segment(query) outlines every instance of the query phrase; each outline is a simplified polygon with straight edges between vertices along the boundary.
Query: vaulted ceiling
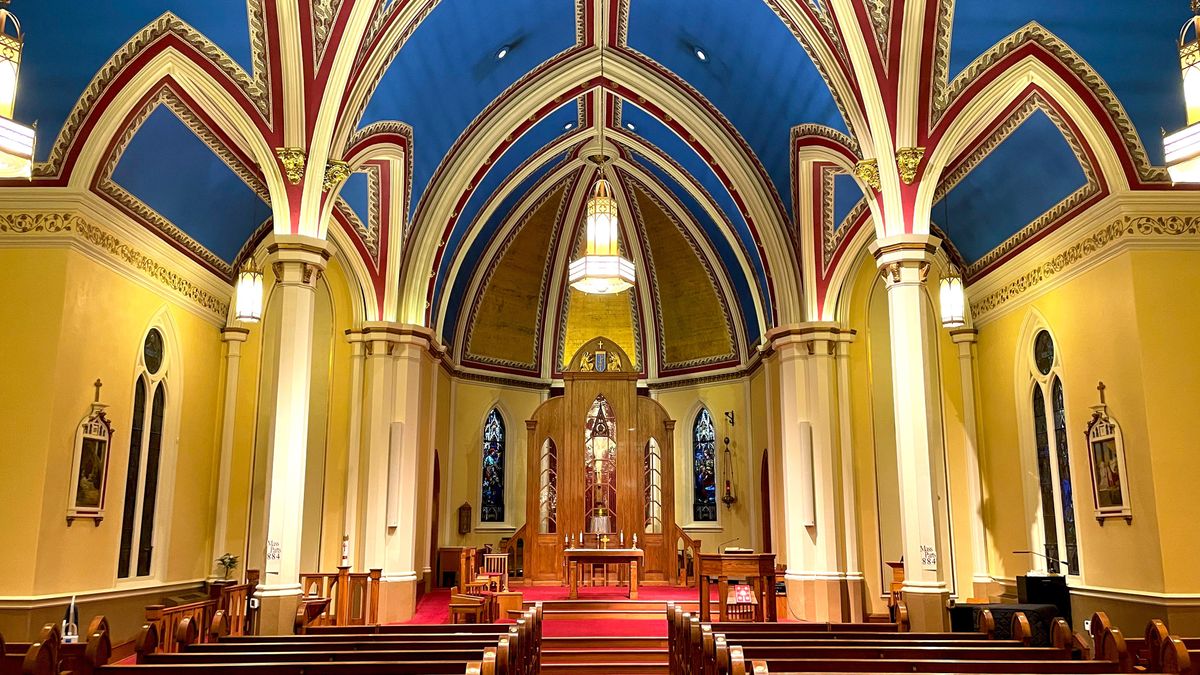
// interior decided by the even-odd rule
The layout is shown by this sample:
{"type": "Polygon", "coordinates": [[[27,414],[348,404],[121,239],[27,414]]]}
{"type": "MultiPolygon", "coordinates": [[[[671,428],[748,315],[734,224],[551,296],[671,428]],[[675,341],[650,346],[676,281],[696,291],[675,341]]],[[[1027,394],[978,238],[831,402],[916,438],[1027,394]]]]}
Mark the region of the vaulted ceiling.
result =
{"type": "MultiPolygon", "coordinates": [[[[356,62],[385,59],[360,114],[350,107],[344,158],[359,157],[332,213],[363,262],[382,309],[385,287],[404,275],[424,280],[425,320],[466,364],[536,377],[552,377],[573,314],[561,278],[579,226],[578,207],[591,177],[580,155],[602,126],[617,160],[613,170],[629,215],[623,233],[646,278],[628,305],[635,350],[648,374],[737,367],[768,328],[800,311],[788,287],[827,284],[848,240],[871,219],[862,186],[849,172],[862,150],[863,83],[837,84],[851,27],[822,1],[784,0],[301,0],[301,11],[280,12],[298,0],[127,0],[117,3],[82,3],[71,0],[13,0],[11,8],[28,31],[17,118],[38,124],[40,170],[34,185],[93,191],[226,278],[248,245],[268,229],[272,212],[263,172],[247,152],[246,131],[181,95],[168,79],[154,91],[126,91],[142,54],[175,35],[219,85],[243,88],[267,130],[277,125],[284,105],[280,36],[294,13],[303,44],[319,59],[338,44],[337,23],[358,5],[371,6],[370,35],[356,62]],[[129,118],[97,146],[103,155],[95,176],[73,176],[73,149],[106,99],[139,98],[129,118]],[[690,280],[713,335],[682,331],[674,294],[662,293],[662,274],[690,280]],[[796,158],[811,138],[836,148],[845,160],[816,162],[811,181],[796,158]],[[480,341],[480,331],[529,335],[500,345],[480,341]],[[376,38],[403,14],[410,22],[390,43],[376,38]],[[382,134],[397,148],[394,157],[368,148],[382,134]],[[810,257],[799,243],[811,231],[820,236],[810,257]],[[594,46],[607,44],[603,80],[594,46]],[[538,307],[511,307],[517,296],[538,307]]],[[[953,106],[1011,66],[1004,59],[1025,45],[1076,78],[1077,102],[1036,87],[961,145],[941,175],[932,218],[976,278],[1025,240],[1030,230],[1052,227],[1114,190],[1112,151],[1089,147],[1080,110],[1101,119],[1130,189],[1165,189],[1159,131],[1184,125],[1174,39],[1189,10],[1186,0],[1139,3],[1025,0],[927,0],[937,29],[927,35],[932,138],[960,111],[953,106]]],[[[878,42],[884,65],[907,0],[846,0],[878,42]]]]}

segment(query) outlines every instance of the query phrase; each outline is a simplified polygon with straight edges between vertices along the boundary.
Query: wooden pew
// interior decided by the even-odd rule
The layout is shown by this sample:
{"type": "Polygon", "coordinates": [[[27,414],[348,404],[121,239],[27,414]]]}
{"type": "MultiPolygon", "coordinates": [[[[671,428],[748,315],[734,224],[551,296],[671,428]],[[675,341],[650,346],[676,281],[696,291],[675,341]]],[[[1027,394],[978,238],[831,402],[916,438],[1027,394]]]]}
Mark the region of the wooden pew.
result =
{"type": "Polygon", "coordinates": [[[1155,672],[1170,673],[1180,673],[1186,675],[1196,675],[1200,670],[1200,644],[1194,648],[1190,647],[1185,640],[1175,636],[1168,636],[1167,640],[1162,643],[1158,661],[1161,670],[1155,672]]]}

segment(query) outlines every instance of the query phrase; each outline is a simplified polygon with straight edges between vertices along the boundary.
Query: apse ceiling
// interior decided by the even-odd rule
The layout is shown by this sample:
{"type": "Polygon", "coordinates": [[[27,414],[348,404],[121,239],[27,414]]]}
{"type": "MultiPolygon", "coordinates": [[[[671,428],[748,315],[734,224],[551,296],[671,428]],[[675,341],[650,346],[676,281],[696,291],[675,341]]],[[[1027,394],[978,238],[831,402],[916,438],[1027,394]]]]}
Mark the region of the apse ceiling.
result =
{"type": "MultiPolygon", "coordinates": [[[[438,247],[429,280],[427,321],[451,344],[465,336],[479,301],[481,267],[497,261],[495,248],[527,206],[556,184],[565,203],[580,196],[582,151],[603,124],[630,195],[630,209],[647,194],[695,243],[737,339],[732,350],[742,360],[780,312],[775,285],[783,264],[803,268],[797,234],[812,216],[798,209],[793,134],[801,126],[846,139],[851,132],[823,74],[798,36],[794,17],[803,13],[831,32],[833,23],[824,4],[784,0],[610,0],[609,24],[602,25],[597,0],[443,0],[431,2],[386,64],[353,129],[403,123],[411,174],[402,178],[411,194],[382,224],[406,236],[437,237],[438,247]],[[602,84],[593,48],[597,39],[606,41],[610,71],[602,84]],[[781,257],[767,241],[776,230],[793,249],[781,257]],[[487,160],[462,167],[463,159],[482,149],[487,160]],[[517,121],[505,116],[511,110],[530,111],[517,121]],[[556,78],[581,78],[559,87],[556,78]]],[[[1184,125],[1174,39],[1189,10],[1187,0],[1130,3],[1075,0],[958,0],[945,14],[949,28],[944,77],[960,90],[982,74],[971,62],[1002,49],[1006,38],[1036,22],[1097,71],[1088,88],[1111,90],[1140,141],[1151,165],[1162,163],[1159,132],[1184,125]]],[[[271,48],[278,0],[214,3],[195,0],[126,0],[111,4],[70,0],[12,0],[27,33],[17,118],[38,124],[38,159],[54,162],[56,141],[94,77],[120,77],[105,66],[116,51],[149,49],[146,27],[177,17],[222,51],[247,81],[261,82],[275,69],[271,48]]],[[[126,206],[129,215],[190,239],[210,268],[225,272],[271,214],[257,169],[230,147],[238,140],[219,120],[189,114],[189,106],[164,95],[150,102],[112,144],[112,155],[91,188],[126,206]]],[[[967,263],[982,271],[1029,223],[1066,216],[1110,189],[1079,133],[1052,100],[1032,99],[954,161],[944,177],[932,217],[967,263]]],[[[342,186],[339,218],[358,233],[361,249],[378,257],[380,206],[387,182],[365,164],[342,186]]],[[[845,233],[868,216],[859,185],[844,169],[830,169],[826,259],[845,233]]],[[[635,303],[639,339],[645,339],[656,308],[635,303]]],[[[350,0],[316,0],[312,16],[341,11],[350,0]]],[[[379,3],[372,10],[381,16],[410,3],[379,3]]],[[[668,365],[673,356],[653,356],[668,365]]]]}

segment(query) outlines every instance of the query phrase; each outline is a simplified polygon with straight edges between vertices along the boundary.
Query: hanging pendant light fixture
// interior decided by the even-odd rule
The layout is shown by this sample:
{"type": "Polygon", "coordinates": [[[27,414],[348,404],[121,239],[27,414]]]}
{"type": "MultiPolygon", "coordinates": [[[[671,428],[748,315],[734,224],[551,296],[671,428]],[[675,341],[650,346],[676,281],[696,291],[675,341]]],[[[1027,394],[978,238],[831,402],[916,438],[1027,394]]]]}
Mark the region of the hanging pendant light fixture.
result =
{"type": "Polygon", "coordinates": [[[568,271],[568,281],[573,288],[589,294],[615,294],[631,288],[635,280],[635,269],[633,263],[621,255],[619,243],[619,223],[618,205],[611,185],[603,176],[603,167],[609,161],[604,152],[604,45],[600,44],[601,90],[600,151],[589,159],[597,165],[597,178],[586,206],[586,249],[583,256],[571,262],[568,271]]]}
{"type": "Polygon", "coordinates": [[[1182,79],[1187,115],[1188,126],[1163,138],[1165,161],[1170,177],[1174,183],[1200,183],[1200,0],[1192,0],[1191,7],[1194,16],[1186,22],[1181,30],[1177,45],[1179,53],[1182,79]]]}
{"type": "MultiPolygon", "coordinates": [[[[965,291],[962,278],[956,265],[951,261],[945,274],[940,281],[939,303],[941,314],[942,325],[948,329],[960,328],[965,325],[965,291]]],[[[949,191],[945,198],[945,221],[947,239],[949,239],[949,191]]]]}
{"type": "Polygon", "coordinates": [[[24,35],[19,22],[8,10],[8,0],[0,0],[0,178],[30,178],[35,150],[35,129],[16,122],[13,118],[16,100],[18,79],[23,48],[24,35]]]}
{"type": "Polygon", "coordinates": [[[238,275],[236,287],[236,306],[235,319],[247,323],[256,323],[262,318],[263,302],[263,273],[254,266],[252,259],[248,259],[244,264],[238,275]]]}

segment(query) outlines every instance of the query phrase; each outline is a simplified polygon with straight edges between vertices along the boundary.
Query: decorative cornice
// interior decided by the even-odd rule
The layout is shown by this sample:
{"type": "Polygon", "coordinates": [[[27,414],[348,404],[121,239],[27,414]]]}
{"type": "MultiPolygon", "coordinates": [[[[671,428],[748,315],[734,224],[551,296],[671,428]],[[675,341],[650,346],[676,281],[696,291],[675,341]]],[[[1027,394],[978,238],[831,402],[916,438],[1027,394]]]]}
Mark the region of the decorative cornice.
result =
{"type": "Polygon", "coordinates": [[[905,184],[911,185],[915,180],[921,161],[924,157],[926,151],[924,147],[905,147],[897,149],[896,154],[896,163],[900,177],[905,184]]]}
{"type": "Polygon", "coordinates": [[[1189,237],[1200,237],[1200,216],[1124,216],[1077,241],[1001,288],[971,302],[971,314],[977,321],[1011,301],[1075,267],[1121,242],[1133,239],[1171,239],[1189,237]]]}
{"type": "Polygon", "coordinates": [[[870,187],[876,191],[880,191],[882,187],[877,159],[863,159],[858,162],[855,168],[855,176],[870,187]]]}
{"type": "Polygon", "coordinates": [[[41,213],[0,213],[0,240],[28,235],[55,235],[64,239],[76,239],[102,251],[124,266],[136,271],[185,298],[223,323],[228,315],[228,301],[201,288],[160,262],[127,243],[101,226],[90,222],[75,212],[45,212],[41,213]]]}
{"type": "Polygon", "coordinates": [[[289,183],[297,186],[302,180],[307,159],[304,149],[293,147],[281,147],[274,150],[284,170],[285,176],[289,183]]]}

